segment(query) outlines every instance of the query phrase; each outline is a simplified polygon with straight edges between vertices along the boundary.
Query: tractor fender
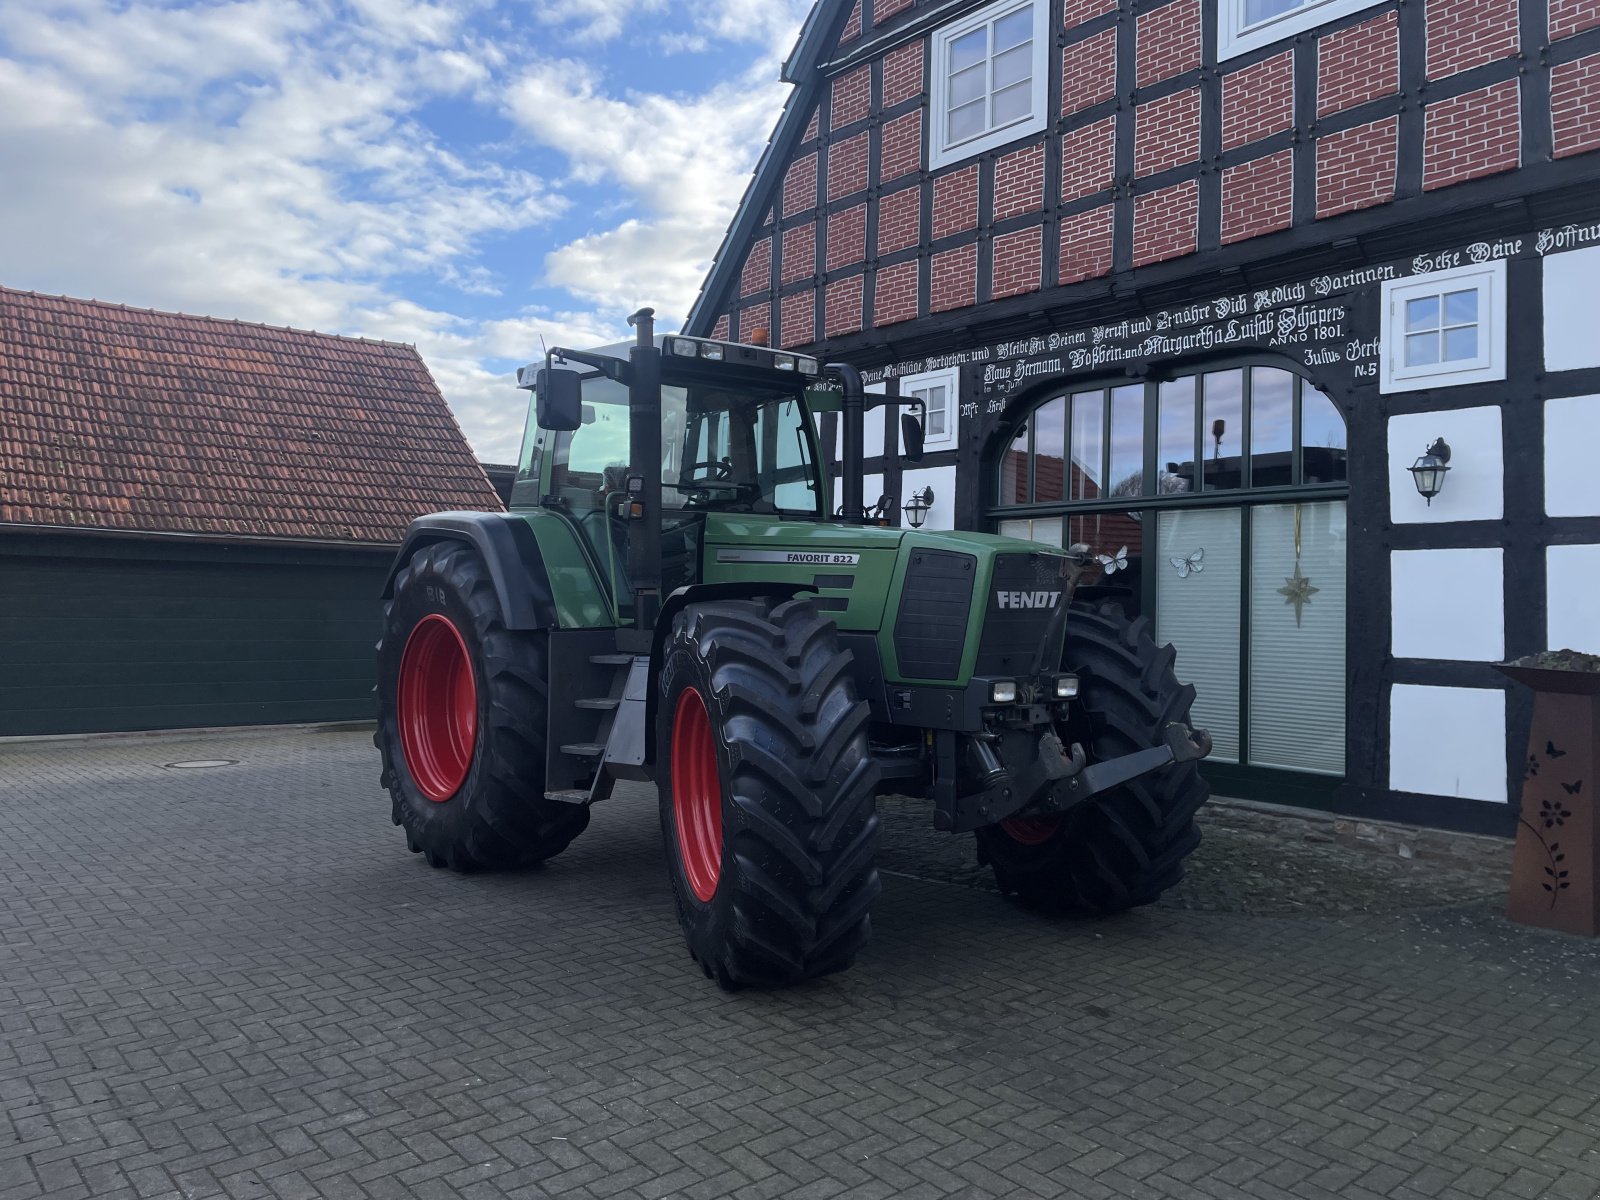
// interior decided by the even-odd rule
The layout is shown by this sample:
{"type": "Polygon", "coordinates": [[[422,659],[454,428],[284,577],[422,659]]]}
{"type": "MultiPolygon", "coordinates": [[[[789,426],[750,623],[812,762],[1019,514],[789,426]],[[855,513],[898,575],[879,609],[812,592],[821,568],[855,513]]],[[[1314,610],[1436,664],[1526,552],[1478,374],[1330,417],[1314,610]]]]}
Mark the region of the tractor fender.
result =
{"type": "Polygon", "coordinates": [[[659,676],[666,642],[676,615],[690,604],[735,599],[777,598],[787,600],[803,592],[813,592],[817,590],[814,584],[771,581],[743,581],[690,585],[676,589],[665,599],[655,624],[651,646],[645,719],[645,762],[653,767],[656,760],[655,734],[659,676]]]}
{"type": "Polygon", "coordinates": [[[392,598],[397,574],[415,553],[428,545],[450,540],[471,545],[483,560],[496,593],[505,626],[510,630],[554,629],[559,623],[550,583],[535,535],[524,520],[511,514],[473,511],[448,511],[425,515],[412,521],[387,577],[382,594],[385,601],[392,598]]]}

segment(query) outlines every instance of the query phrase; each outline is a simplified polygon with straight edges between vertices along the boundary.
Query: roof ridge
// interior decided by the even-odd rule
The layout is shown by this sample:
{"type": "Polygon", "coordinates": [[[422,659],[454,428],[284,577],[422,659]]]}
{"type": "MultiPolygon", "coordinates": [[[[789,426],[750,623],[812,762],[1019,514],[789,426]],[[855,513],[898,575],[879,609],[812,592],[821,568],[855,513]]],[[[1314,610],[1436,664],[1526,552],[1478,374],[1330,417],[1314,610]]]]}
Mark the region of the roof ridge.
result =
{"type": "Polygon", "coordinates": [[[163,317],[172,317],[237,326],[241,326],[332,339],[344,342],[355,342],[418,351],[415,344],[368,337],[361,335],[341,334],[292,326],[279,326],[259,321],[137,306],[104,300],[15,288],[0,283],[0,295],[26,296],[39,299],[89,305],[118,311],[163,317]]]}

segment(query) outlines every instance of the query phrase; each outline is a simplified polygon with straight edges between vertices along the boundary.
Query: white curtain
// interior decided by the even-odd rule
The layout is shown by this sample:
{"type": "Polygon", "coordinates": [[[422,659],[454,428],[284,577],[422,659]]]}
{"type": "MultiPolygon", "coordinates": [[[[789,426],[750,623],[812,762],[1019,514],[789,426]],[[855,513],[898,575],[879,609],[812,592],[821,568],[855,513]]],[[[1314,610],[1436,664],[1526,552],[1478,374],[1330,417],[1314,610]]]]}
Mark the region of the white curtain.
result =
{"type": "Polygon", "coordinates": [[[1208,730],[1213,740],[1212,761],[1238,763],[1240,752],[1240,606],[1242,529],[1240,509],[1188,510],[1162,513],[1158,524],[1157,589],[1158,641],[1173,643],[1177,651],[1176,671],[1180,679],[1195,686],[1197,695],[1192,714],[1193,723],[1208,730]]]}

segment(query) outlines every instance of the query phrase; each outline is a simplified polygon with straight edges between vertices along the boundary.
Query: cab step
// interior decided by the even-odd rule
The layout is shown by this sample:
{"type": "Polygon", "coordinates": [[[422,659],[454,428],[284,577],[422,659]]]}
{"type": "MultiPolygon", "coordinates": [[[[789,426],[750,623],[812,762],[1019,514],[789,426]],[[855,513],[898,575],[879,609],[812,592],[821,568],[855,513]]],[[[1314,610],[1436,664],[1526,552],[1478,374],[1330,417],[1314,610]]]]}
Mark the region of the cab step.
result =
{"type": "Polygon", "coordinates": [[[591,797],[591,792],[587,789],[564,789],[548,791],[544,794],[546,799],[565,803],[580,804],[587,803],[591,797]]]}
{"type": "Polygon", "coordinates": [[[631,665],[634,655],[622,653],[603,653],[589,656],[589,661],[596,665],[617,667],[631,665]]]}
{"type": "Polygon", "coordinates": [[[597,743],[573,743],[560,746],[562,753],[584,758],[597,758],[604,754],[605,746],[597,743]]]}
{"type": "Polygon", "coordinates": [[[601,697],[597,698],[582,698],[574,701],[575,707],[582,709],[602,711],[613,711],[618,708],[620,702],[619,698],[601,697]]]}

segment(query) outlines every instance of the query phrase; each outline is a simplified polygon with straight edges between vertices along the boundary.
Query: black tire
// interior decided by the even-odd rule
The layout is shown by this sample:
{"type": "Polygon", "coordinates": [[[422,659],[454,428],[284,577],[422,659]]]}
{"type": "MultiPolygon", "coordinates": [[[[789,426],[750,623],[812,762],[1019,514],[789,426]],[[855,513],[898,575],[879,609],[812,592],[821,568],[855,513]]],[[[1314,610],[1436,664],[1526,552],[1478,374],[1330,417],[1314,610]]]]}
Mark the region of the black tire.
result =
{"type": "Polygon", "coordinates": [[[693,604],[675,618],[662,661],[657,720],[657,773],[662,828],[678,914],[692,957],[725,988],[789,984],[845,969],[870,937],[870,908],[881,887],[875,864],[879,827],[874,802],[878,770],[866,742],[867,707],[855,693],[849,653],[839,648],[835,626],[806,599],[777,604],[757,600],[693,604]],[[710,745],[685,736],[706,768],[703,804],[721,820],[704,841],[717,873],[708,899],[696,894],[679,834],[679,812],[693,812],[692,786],[679,798],[677,784],[694,760],[674,743],[680,710],[693,713],[692,692],[704,703],[710,745]]]}
{"type": "Polygon", "coordinates": [[[385,605],[383,634],[378,646],[378,728],[374,739],[384,759],[381,780],[391,795],[393,823],[404,827],[408,846],[435,867],[466,871],[520,867],[543,861],[562,851],[589,823],[589,807],[545,800],[547,678],[545,634],[507,630],[485,564],[473,548],[454,541],[422,547],[396,577],[393,599],[385,605]],[[439,636],[441,617],[458,636],[471,670],[471,696],[462,695],[460,708],[473,707],[476,733],[463,757],[464,779],[445,799],[430,798],[419,778],[432,782],[436,793],[447,790],[425,762],[408,762],[402,730],[401,675],[407,645],[424,623],[439,636]]]}
{"type": "MultiPolygon", "coordinates": [[[[1059,820],[984,827],[976,832],[979,859],[990,864],[1003,891],[1047,912],[1113,913],[1150,903],[1182,879],[1184,860],[1201,842],[1193,817],[1210,792],[1194,761],[1175,764],[1106,793],[1064,814],[1059,820]]],[[[1161,744],[1168,724],[1188,721],[1195,693],[1192,685],[1180,684],[1174,672],[1175,652],[1171,644],[1157,648],[1144,617],[1129,622],[1116,604],[1073,604],[1069,617],[1063,665],[1079,673],[1081,728],[1074,731],[1093,763],[1161,744]]]]}

